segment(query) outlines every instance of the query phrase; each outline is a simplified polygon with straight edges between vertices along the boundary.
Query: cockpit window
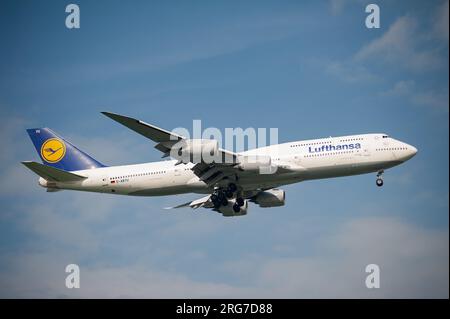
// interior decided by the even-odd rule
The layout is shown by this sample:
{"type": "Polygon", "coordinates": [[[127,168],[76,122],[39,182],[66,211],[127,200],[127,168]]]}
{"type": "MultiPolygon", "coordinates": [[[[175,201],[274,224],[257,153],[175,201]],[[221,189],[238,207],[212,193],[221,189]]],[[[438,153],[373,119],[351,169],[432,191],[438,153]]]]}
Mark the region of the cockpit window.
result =
{"type": "Polygon", "coordinates": [[[383,135],[382,138],[388,138],[390,136],[386,135],[383,135]]]}

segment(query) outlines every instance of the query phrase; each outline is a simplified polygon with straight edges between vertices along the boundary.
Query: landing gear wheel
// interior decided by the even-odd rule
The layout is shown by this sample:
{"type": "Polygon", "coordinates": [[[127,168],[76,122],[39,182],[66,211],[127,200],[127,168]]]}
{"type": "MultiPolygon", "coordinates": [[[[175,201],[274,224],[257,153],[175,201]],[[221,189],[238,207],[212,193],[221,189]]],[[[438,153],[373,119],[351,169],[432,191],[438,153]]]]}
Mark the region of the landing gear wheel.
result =
{"type": "Polygon", "coordinates": [[[223,206],[227,206],[228,204],[228,199],[225,197],[224,197],[221,202],[222,207],[223,206]]]}
{"type": "Polygon", "coordinates": [[[377,178],[376,181],[376,185],[379,187],[383,186],[383,179],[379,178],[377,178]]]}
{"type": "Polygon", "coordinates": [[[242,197],[238,197],[236,200],[236,204],[240,206],[238,207],[242,207],[244,204],[245,203],[243,198],[242,197]]]}
{"type": "Polygon", "coordinates": [[[382,175],[384,172],[384,170],[379,170],[377,174],[376,185],[379,187],[383,186],[383,182],[382,175]]]}
{"type": "Polygon", "coordinates": [[[219,202],[222,202],[225,198],[225,194],[221,191],[220,190],[217,194],[217,195],[219,202]]]}
{"type": "Polygon", "coordinates": [[[239,213],[240,211],[240,207],[236,202],[233,206],[233,210],[235,213],[239,213]]]}
{"type": "Polygon", "coordinates": [[[212,194],[210,200],[211,198],[211,201],[216,209],[220,207],[221,203],[219,200],[218,196],[216,194],[212,194]]]}

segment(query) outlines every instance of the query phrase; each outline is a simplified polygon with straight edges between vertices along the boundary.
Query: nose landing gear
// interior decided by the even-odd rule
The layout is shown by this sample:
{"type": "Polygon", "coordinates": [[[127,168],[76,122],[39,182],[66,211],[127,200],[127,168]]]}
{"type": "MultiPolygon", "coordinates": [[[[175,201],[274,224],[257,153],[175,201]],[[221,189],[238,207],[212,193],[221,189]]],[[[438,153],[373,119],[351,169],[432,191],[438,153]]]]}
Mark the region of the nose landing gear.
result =
{"type": "Polygon", "coordinates": [[[385,172],[382,170],[377,173],[376,185],[379,187],[383,186],[384,182],[383,181],[382,174],[385,172]]]}

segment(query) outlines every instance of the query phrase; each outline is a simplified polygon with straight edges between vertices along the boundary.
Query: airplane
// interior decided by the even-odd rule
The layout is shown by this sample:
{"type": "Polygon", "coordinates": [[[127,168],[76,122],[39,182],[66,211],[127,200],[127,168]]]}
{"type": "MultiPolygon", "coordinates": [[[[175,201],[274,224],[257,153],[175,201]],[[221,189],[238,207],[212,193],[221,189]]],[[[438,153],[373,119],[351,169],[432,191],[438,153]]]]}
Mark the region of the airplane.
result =
{"type": "Polygon", "coordinates": [[[382,176],[385,170],[403,163],[415,156],[418,150],[413,146],[395,139],[384,133],[364,134],[296,141],[257,148],[241,152],[234,152],[218,147],[217,141],[205,139],[190,139],[134,118],[108,112],[101,112],[106,116],[156,143],[155,148],[171,159],[157,162],[109,167],[99,162],[48,128],[34,128],[27,131],[43,163],[28,161],[21,162],[28,168],[39,176],[38,184],[49,191],[72,190],[135,196],[159,196],[190,193],[207,194],[203,197],[171,208],[191,207],[195,209],[201,207],[207,208],[227,216],[241,216],[247,214],[249,203],[253,203],[263,207],[276,207],[285,205],[285,191],[280,186],[306,181],[370,173],[376,173],[376,186],[383,186],[382,176]],[[217,155],[213,160],[206,161],[203,154],[217,155]]]}

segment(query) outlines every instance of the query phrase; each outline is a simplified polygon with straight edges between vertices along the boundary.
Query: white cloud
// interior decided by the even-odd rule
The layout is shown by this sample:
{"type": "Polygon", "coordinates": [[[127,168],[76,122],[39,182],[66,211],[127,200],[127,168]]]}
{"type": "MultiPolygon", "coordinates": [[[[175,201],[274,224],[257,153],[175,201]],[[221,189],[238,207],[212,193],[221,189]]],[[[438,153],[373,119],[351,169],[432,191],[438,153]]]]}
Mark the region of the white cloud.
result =
{"type": "MultiPolygon", "coordinates": [[[[2,176],[0,180],[0,194],[4,196],[11,196],[15,194],[19,194],[30,188],[30,180],[34,174],[29,172],[27,168],[23,166],[20,162],[29,159],[28,154],[35,154],[35,150],[33,145],[29,139],[26,129],[29,124],[28,119],[17,117],[9,117],[0,119],[0,140],[3,147],[4,151],[0,152],[0,172],[2,176]]],[[[32,183],[33,188],[37,186],[37,178],[35,178],[32,183]]]]}
{"type": "Polygon", "coordinates": [[[421,34],[419,29],[417,19],[407,15],[397,19],[381,37],[374,40],[359,50],[355,56],[355,61],[365,61],[376,62],[380,61],[391,64],[398,65],[413,71],[433,70],[445,65],[445,62],[440,54],[439,48],[426,49],[422,48],[425,44],[424,42],[426,37],[421,34]]]}
{"type": "MultiPolygon", "coordinates": [[[[17,156],[21,155],[21,150],[23,150],[23,147],[17,147],[21,144],[18,142],[24,140],[28,136],[25,130],[28,123],[26,119],[18,117],[10,117],[6,118],[2,118],[0,121],[0,137],[2,144],[4,148],[4,151],[0,152],[0,161],[3,163],[7,161],[18,161],[17,156]]],[[[32,146],[31,142],[26,146],[32,146]]]]}
{"type": "Polygon", "coordinates": [[[369,298],[373,297],[392,298],[405,298],[428,297],[448,298],[448,233],[423,229],[389,218],[365,218],[348,222],[334,235],[324,238],[316,249],[318,255],[305,258],[294,258],[274,259],[265,263],[260,267],[254,266],[252,272],[258,272],[254,281],[259,283],[261,289],[266,297],[333,298],[369,298]],[[367,274],[364,271],[366,264],[377,263],[381,269],[381,289],[370,290],[365,287],[364,281],[367,274]]]}
{"type": "Polygon", "coordinates": [[[449,94],[448,89],[443,90],[439,91],[435,90],[424,90],[417,86],[415,80],[402,80],[395,83],[392,88],[386,91],[381,92],[381,96],[388,97],[406,98],[408,102],[414,105],[429,108],[437,112],[444,112],[444,113],[449,111],[449,94]]]}
{"type": "Polygon", "coordinates": [[[339,14],[343,9],[347,1],[345,0],[330,0],[330,7],[333,14],[339,14]]]}
{"type": "Polygon", "coordinates": [[[415,87],[415,81],[411,80],[403,80],[396,82],[392,88],[387,91],[382,93],[382,95],[387,96],[401,96],[410,95],[415,87]]]}
{"type": "Polygon", "coordinates": [[[412,103],[419,106],[429,107],[437,111],[444,112],[449,112],[449,94],[448,90],[445,92],[431,91],[418,93],[413,95],[411,99],[412,103]]]}
{"type": "Polygon", "coordinates": [[[326,64],[325,71],[329,74],[334,76],[346,82],[351,83],[372,82],[378,79],[376,76],[368,71],[364,66],[358,65],[351,62],[346,63],[333,61],[326,64]]]}
{"type": "Polygon", "coordinates": [[[27,191],[35,191],[38,189],[41,191],[46,191],[38,185],[38,176],[30,171],[24,166],[20,162],[23,158],[18,157],[16,162],[3,167],[1,170],[2,174],[2,178],[0,181],[0,194],[3,196],[13,196],[19,194],[23,194],[27,191]]]}
{"type": "Polygon", "coordinates": [[[80,289],[67,289],[64,284],[67,275],[64,271],[66,265],[75,261],[77,257],[67,252],[56,256],[52,253],[18,254],[13,257],[7,256],[9,272],[0,274],[0,297],[5,298],[17,297],[24,298],[138,298],[213,298],[246,294],[246,290],[223,283],[211,281],[195,281],[182,274],[161,270],[157,270],[152,267],[139,265],[116,267],[106,265],[86,266],[80,265],[80,289]]]}
{"type": "Polygon", "coordinates": [[[99,238],[89,229],[89,224],[83,221],[78,215],[70,216],[69,214],[70,210],[65,205],[61,205],[61,201],[58,201],[59,205],[55,203],[34,205],[29,208],[23,208],[25,215],[23,218],[22,227],[27,233],[35,235],[40,239],[44,239],[50,242],[50,247],[62,245],[71,249],[76,248],[86,253],[97,250],[99,243],[99,238]]]}
{"type": "Polygon", "coordinates": [[[437,36],[442,39],[448,42],[449,40],[449,1],[444,1],[436,10],[436,14],[434,21],[434,31],[437,36]]]}
{"type": "MultiPolygon", "coordinates": [[[[127,60],[113,55],[114,59],[106,60],[98,60],[91,64],[79,64],[74,62],[65,72],[79,75],[72,78],[72,81],[96,81],[133,74],[150,73],[168,67],[208,59],[241,51],[268,42],[287,38],[296,34],[307,18],[295,12],[260,12],[253,7],[251,14],[243,12],[235,12],[232,21],[219,19],[210,22],[207,29],[202,25],[195,27],[178,28],[179,34],[175,35],[169,33],[166,39],[156,49],[151,45],[145,45],[139,52],[140,54],[127,60]]],[[[30,70],[28,75],[33,79],[39,80],[45,77],[45,81],[39,81],[40,85],[65,85],[72,84],[68,78],[63,83],[59,80],[61,76],[60,72],[50,73],[43,69],[41,70],[30,70]]]]}
{"type": "Polygon", "coordinates": [[[57,253],[52,251],[40,254],[13,254],[5,257],[2,263],[7,265],[7,271],[0,273],[0,296],[5,297],[93,297],[182,298],[260,297],[315,298],[336,297],[370,298],[374,297],[399,298],[433,297],[448,298],[448,256],[448,232],[425,229],[390,218],[373,217],[353,220],[343,224],[336,232],[309,243],[314,249],[314,253],[304,257],[283,258],[264,255],[247,254],[233,261],[218,263],[203,254],[197,261],[202,267],[179,272],[163,270],[151,265],[140,263],[117,266],[105,264],[100,261],[93,265],[81,265],[81,290],[69,290],[64,287],[64,266],[81,256],[73,256],[68,252],[57,253]],[[381,267],[381,288],[369,290],[365,286],[365,265],[375,263],[381,267]],[[211,267],[219,267],[220,274],[213,280],[193,279],[190,275],[211,267]],[[228,280],[230,276],[235,280],[228,280]]]}

